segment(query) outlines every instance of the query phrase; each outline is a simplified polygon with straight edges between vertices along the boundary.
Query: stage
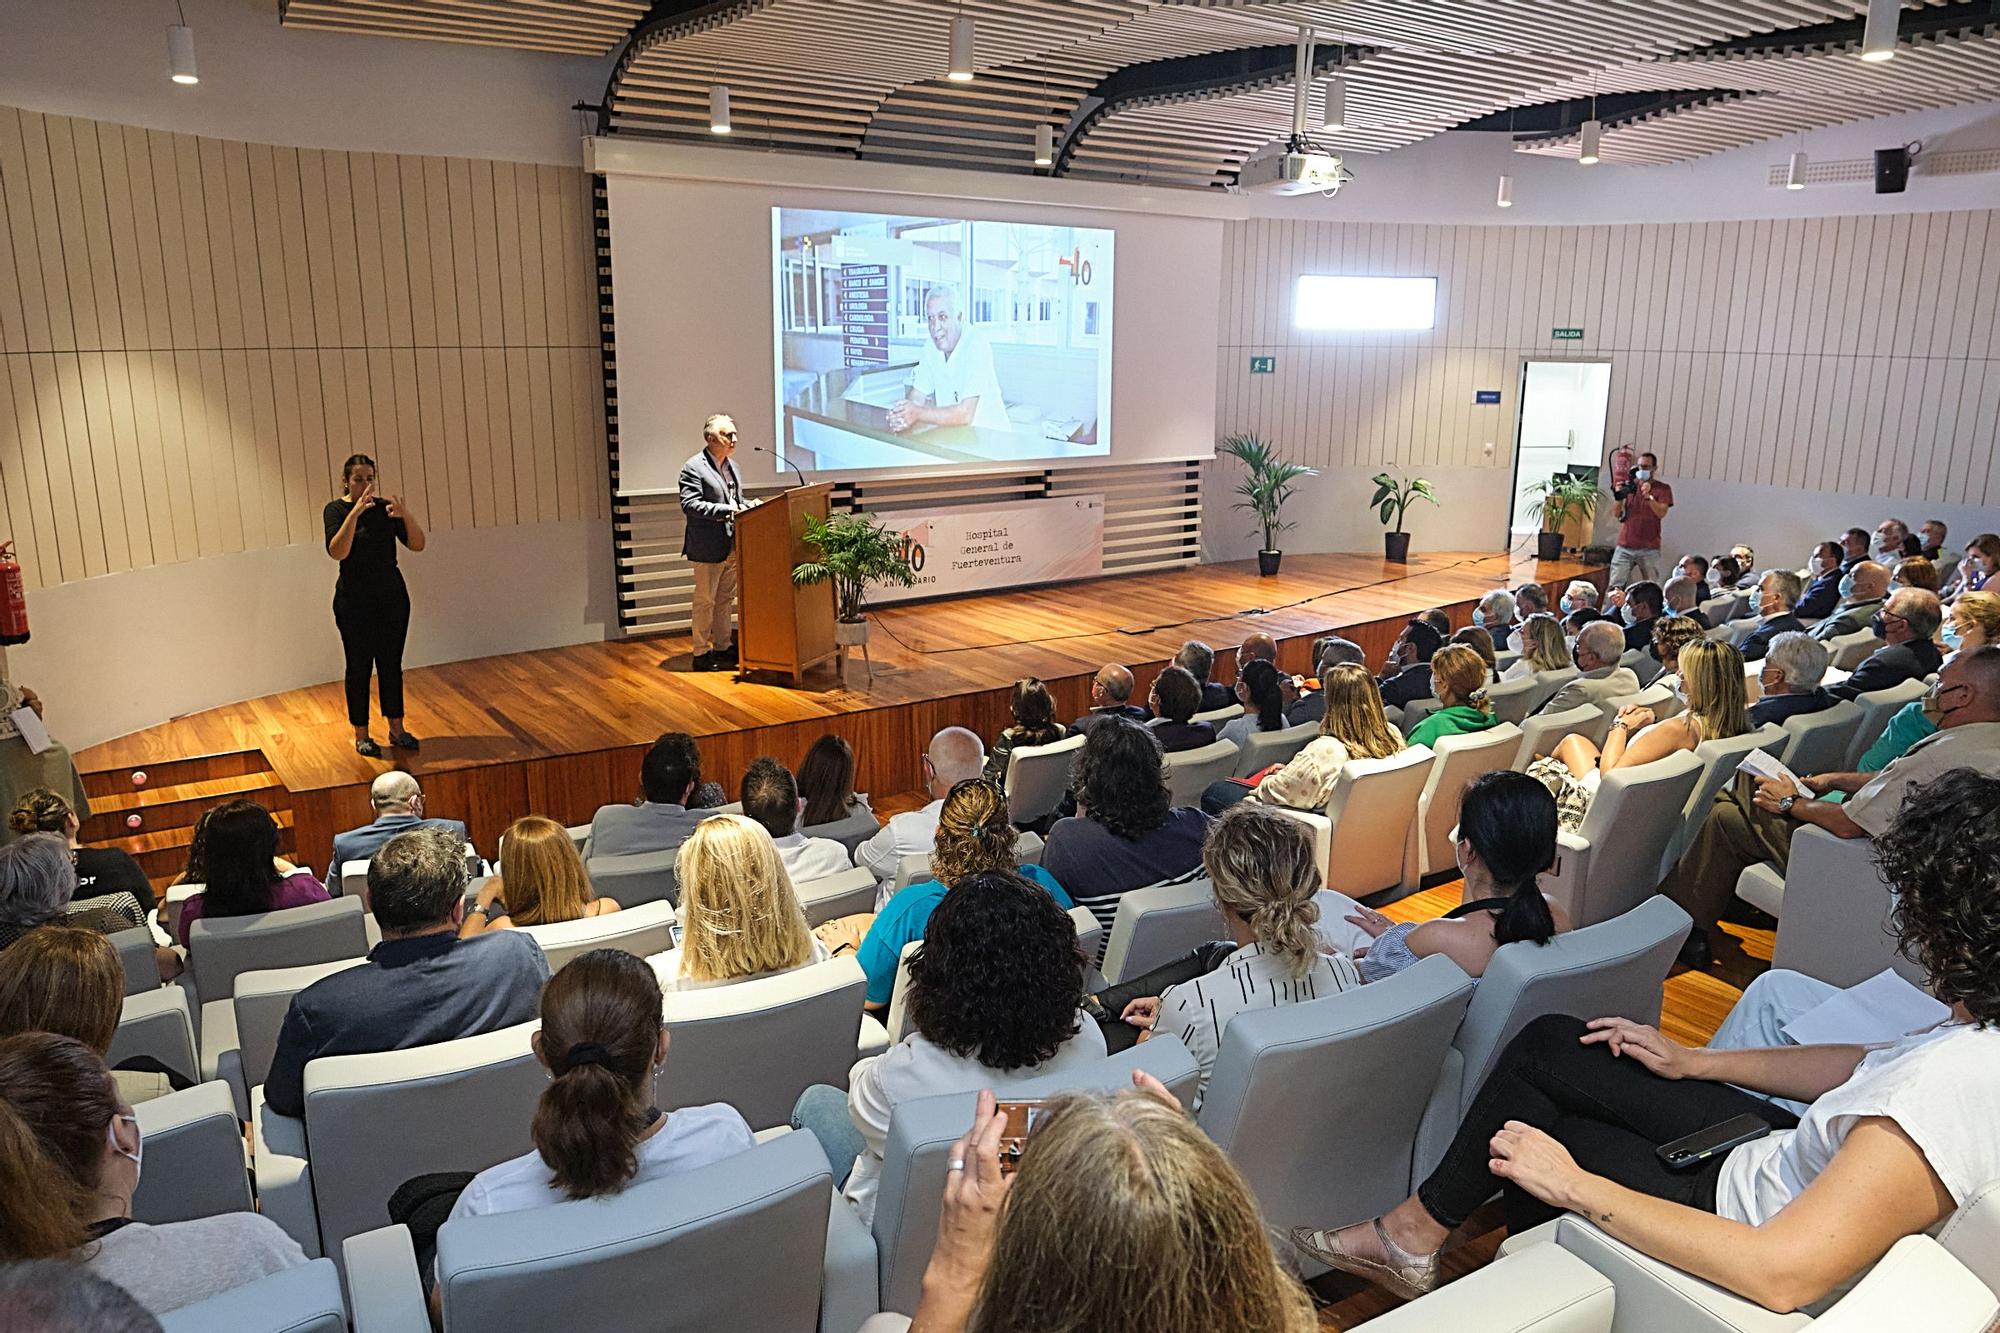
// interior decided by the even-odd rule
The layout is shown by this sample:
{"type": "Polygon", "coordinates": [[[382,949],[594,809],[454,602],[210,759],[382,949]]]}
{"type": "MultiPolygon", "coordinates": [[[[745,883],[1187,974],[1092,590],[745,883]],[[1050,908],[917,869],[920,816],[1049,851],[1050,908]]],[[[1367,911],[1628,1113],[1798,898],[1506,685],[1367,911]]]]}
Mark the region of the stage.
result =
{"type": "Polygon", "coordinates": [[[260,800],[277,812],[299,859],[323,870],[333,832],[368,822],[367,784],[388,766],[405,767],[423,781],[430,813],[466,819],[482,850],[515,818],[530,812],[583,823],[600,804],[634,798],[640,754],[660,732],[681,729],[699,738],[706,770],[730,786],[752,758],[768,752],[793,765],[823,732],[839,731],[857,750],[859,789],[887,794],[919,788],[923,745],[943,725],[967,724],[989,740],[1007,723],[1007,693],[1014,679],[1033,674],[1050,683],[1065,718],[1085,711],[1090,678],[1107,661],[1135,669],[1140,700],[1154,672],[1190,637],[1218,649],[1218,679],[1233,679],[1233,648],[1254,631],[1277,638],[1283,667],[1305,673],[1312,639],[1337,630],[1361,644],[1376,667],[1402,624],[1418,610],[1444,606],[1455,625],[1469,624],[1472,601],[1493,587],[1535,581],[1555,589],[1578,575],[1602,583],[1603,567],[1472,553],[1422,553],[1403,566],[1363,555],[1288,555],[1281,575],[1260,578],[1253,562],[1217,564],[884,608],[873,613],[873,683],[848,690],[829,667],[793,689],[783,676],[691,672],[685,635],[592,643],[407,670],[408,724],[425,740],[421,752],[372,762],[354,753],[337,680],[199,712],[88,748],[76,755],[94,806],[84,840],[126,847],[159,879],[179,869],[188,827],[201,807],[238,794],[260,800]]]}

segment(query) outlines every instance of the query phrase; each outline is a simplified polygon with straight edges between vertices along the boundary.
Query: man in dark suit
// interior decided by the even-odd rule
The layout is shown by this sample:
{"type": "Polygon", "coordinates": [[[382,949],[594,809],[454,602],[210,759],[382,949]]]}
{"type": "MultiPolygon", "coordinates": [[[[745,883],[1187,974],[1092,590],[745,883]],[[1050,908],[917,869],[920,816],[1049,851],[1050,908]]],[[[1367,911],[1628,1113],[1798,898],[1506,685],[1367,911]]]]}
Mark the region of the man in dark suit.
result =
{"type": "Polygon", "coordinates": [[[1917,553],[1937,563],[1942,563],[1944,546],[1948,533],[1947,525],[1941,520],[1931,518],[1920,525],[1919,549],[1917,553]]]}
{"type": "Polygon", "coordinates": [[[1854,699],[1863,693],[1889,688],[1911,679],[1920,680],[1941,668],[1942,653],[1934,638],[1942,621],[1942,610],[1935,594],[1922,588],[1902,588],[1890,597],[1873,619],[1873,627],[1884,643],[1855,669],[1848,679],[1828,689],[1836,699],[1854,699]]]}
{"type": "Polygon", "coordinates": [[[1431,624],[1420,616],[1409,621],[1392,646],[1378,683],[1385,706],[1403,707],[1418,699],[1432,697],[1431,659],[1443,644],[1443,639],[1431,624]]]}
{"type": "Polygon", "coordinates": [[[1215,682],[1211,679],[1215,660],[1214,650],[1203,641],[1191,639],[1184,642],[1175,659],[1175,664],[1188,671],[1198,684],[1201,691],[1201,702],[1197,712],[1209,712],[1228,707],[1236,702],[1233,691],[1227,686],[1215,682]]]}
{"type": "Polygon", "coordinates": [[[1647,580],[1632,584],[1626,589],[1624,603],[1625,625],[1624,634],[1627,649],[1645,650],[1652,645],[1653,621],[1665,612],[1665,598],[1660,584],[1647,580]]]}
{"type": "Polygon", "coordinates": [[[1761,665],[1759,679],[1761,697],[1747,711],[1753,729],[1771,723],[1783,724],[1789,718],[1823,711],[1837,702],[1821,684],[1830,660],[1826,647],[1803,632],[1793,631],[1776,637],[1761,665]]]}
{"type": "Polygon", "coordinates": [[[1818,620],[1830,615],[1839,603],[1839,584],[1844,572],[1844,551],[1840,543],[1825,540],[1817,545],[1807,567],[1806,584],[1793,613],[1802,620],[1818,620]]]}
{"type": "Polygon", "coordinates": [[[1788,570],[1768,570],[1760,579],[1752,606],[1761,620],[1739,646],[1739,651],[1746,662],[1761,660],[1768,652],[1773,642],[1779,634],[1802,631],[1804,627],[1793,611],[1802,593],[1802,583],[1797,574],[1788,570]]]}
{"type": "Polygon", "coordinates": [[[1122,716],[1141,723],[1148,721],[1151,716],[1147,709],[1128,702],[1136,682],[1130,670],[1119,664],[1106,664],[1094,677],[1091,692],[1092,709],[1071,725],[1071,732],[1085,732],[1108,716],[1122,716]]]}
{"type": "Polygon", "coordinates": [[[723,670],[735,666],[739,658],[731,626],[737,594],[737,569],[734,546],[734,516],[747,507],[740,476],[730,460],[738,444],[738,429],[730,416],[720,414],[709,417],[703,426],[704,448],[684,463],[677,484],[686,523],[682,553],[691,561],[695,575],[692,633],[695,671],[723,670]]]}

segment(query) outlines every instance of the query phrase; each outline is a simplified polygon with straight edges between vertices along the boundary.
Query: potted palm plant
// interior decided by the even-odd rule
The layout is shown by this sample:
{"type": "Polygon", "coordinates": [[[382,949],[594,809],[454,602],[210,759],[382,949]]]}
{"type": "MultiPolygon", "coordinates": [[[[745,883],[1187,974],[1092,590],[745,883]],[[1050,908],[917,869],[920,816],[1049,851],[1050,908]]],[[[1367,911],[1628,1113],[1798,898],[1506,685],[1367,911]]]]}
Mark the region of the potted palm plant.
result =
{"type": "Polygon", "coordinates": [[[836,641],[840,646],[865,646],[868,638],[866,615],[868,590],[875,585],[912,586],[916,580],[903,539],[872,519],[858,514],[835,514],[823,521],[809,514],[804,517],[803,541],[817,553],[817,558],[797,564],[792,573],[796,586],[808,586],[831,581],[835,591],[836,641]]]}
{"type": "Polygon", "coordinates": [[[1377,510],[1380,522],[1387,528],[1393,522],[1393,529],[1384,533],[1385,559],[1394,562],[1407,562],[1410,535],[1404,530],[1404,518],[1409,505],[1419,498],[1436,505],[1438,501],[1433,485],[1427,478],[1399,478],[1385,470],[1371,478],[1377,488],[1369,504],[1377,510]]]}
{"type": "Polygon", "coordinates": [[[1280,458],[1275,448],[1251,432],[1226,436],[1218,451],[1241,462],[1246,473],[1234,490],[1241,498],[1233,507],[1252,512],[1264,542],[1258,553],[1259,574],[1267,576],[1278,574],[1283,553],[1276,546],[1277,534],[1296,525],[1281,519],[1283,506],[1292,495],[1294,483],[1302,478],[1319,475],[1315,469],[1280,458]]]}
{"type": "Polygon", "coordinates": [[[1542,526],[1537,538],[1537,559],[1554,560],[1561,557],[1567,529],[1574,523],[1580,523],[1587,530],[1595,515],[1600,496],[1595,476],[1582,477],[1564,471],[1537,481],[1524,488],[1522,494],[1530,498],[1526,517],[1542,526]]]}

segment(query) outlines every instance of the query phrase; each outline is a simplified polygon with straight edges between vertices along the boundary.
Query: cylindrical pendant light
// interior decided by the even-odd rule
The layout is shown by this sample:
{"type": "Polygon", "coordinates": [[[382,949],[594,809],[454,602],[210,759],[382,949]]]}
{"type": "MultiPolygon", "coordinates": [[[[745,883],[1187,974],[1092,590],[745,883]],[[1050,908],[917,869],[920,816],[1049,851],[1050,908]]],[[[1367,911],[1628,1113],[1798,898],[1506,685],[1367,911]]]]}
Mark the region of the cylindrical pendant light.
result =
{"type": "Polygon", "coordinates": [[[1049,123],[1040,123],[1035,128],[1034,164],[1039,167],[1047,167],[1053,165],[1054,157],[1054,129],[1049,123]]]}
{"type": "Polygon", "coordinates": [[[1582,123],[1581,130],[1580,150],[1578,160],[1580,164],[1585,166],[1597,164],[1600,160],[1602,124],[1600,120],[1593,118],[1582,123]]]}
{"type": "Polygon", "coordinates": [[[171,80],[177,84],[192,85],[199,82],[197,71],[193,33],[192,28],[183,24],[169,25],[166,30],[171,80]]]}
{"type": "Polygon", "coordinates": [[[1329,78],[1325,86],[1322,125],[1326,131],[1340,131],[1346,128],[1347,90],[1344,78],[1337,74],[1329,78]]]}
{"type": "Polygon", "coordinates": [[[1880,62],[1892,59],[1896,53],[1896,48],[1901,7],[1900,0],[1868,0],[1860,58],[1869,62],[1880,62]]]}
{"type": "Polygon", "coordinates": [[[974,77],[975,41],[975,22],[972,17],[961,13],[953,18],[950,31],[948,79],[957,82],[971,81],[974,77]]]}
{"type": "Polygon", "coordinates": [[[714,84],[709,91],[710,129],[713,134],[726,135],[730,133],[732,128],[730,98],[730,90],[726,84],[714,84]]]}
{"type": "Polygon", "coordinates": [[[1805,189],[1808,158],[1804,151],[1796,151],[1791,154],[1786,181],[1786,189],[1791,190],[1800,190],[1805,189]]]}
{"type": "Polygon", "coordinates": [[[1511,175],[1503,174],[1499,177],[1496,201],[1496,206],[1500,208],[1510,208],[1513,204],[1513,181],[1511,175]]]}

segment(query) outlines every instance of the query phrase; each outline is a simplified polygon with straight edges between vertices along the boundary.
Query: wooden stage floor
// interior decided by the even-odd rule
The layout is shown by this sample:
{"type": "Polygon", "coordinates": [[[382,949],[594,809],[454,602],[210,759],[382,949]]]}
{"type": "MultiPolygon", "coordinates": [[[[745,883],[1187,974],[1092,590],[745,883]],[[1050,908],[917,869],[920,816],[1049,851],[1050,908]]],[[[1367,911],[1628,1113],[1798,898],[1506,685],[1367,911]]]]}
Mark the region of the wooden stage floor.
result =
{"type": "MultiPolygon", "coordinates": [[[[1533,581],[1556,585],[1595,568],[1567,562],[1515,561],[1505,554],[1428,553],[1403,566],[1362,555],[1291,555],[1279,576],[1259,577],[1253,562],[1224,563],[886,608],[874,613],[873,686],[850,691],[829,668],[794,689],[781,677],[689,672],[686,636],[659,636],[571,646],[414,669],[405,674],[410,726],[426,740],[419,754],[369,762],[353,752],[338,681],[201,711],[88,748],[77,757],[95,792],[130,792],[129,771],[214,756],[260,753],[269,785],[289,793],[308,857],[334,829],[365,822],[365,787],[392,760],[423,779],[434,811],[468,818],[482,847],[513,818],[531,810],[575,822],[604,802],[632,798],[639,750],[661,732],[682,729],[701,739],[705,763],[728,782],[758,753],[773,753],[794,764],[818,735],[836,729],[856,746],[861,789],[896,793],[921,786],[919,755],[936,727],[960,721],[990,738],[1006,721],[1006,690],[1016,678],[1034,674],[1049,682],[1066,717],[1086,708],[1089,678],[1106,661],[1131,665],[1144,685],[1187,637],[1204,639],[1223,656],[1218,676],[1232,679],[1231,649],[1259,629],[1279,639],[1283,665],[1304,672],[1311,639],[1339,629],[1362,644],[1375,664],[1408,616],[1431,605],[1447,607],[1455,625],[1468,624],[1471,600],[1496,586],[1533,581]]],[[[182,766],[179,778],[210,778],[221,770],[182,766]]],[[[146,803],[133,792],[120,809],[146,803]]]]}

